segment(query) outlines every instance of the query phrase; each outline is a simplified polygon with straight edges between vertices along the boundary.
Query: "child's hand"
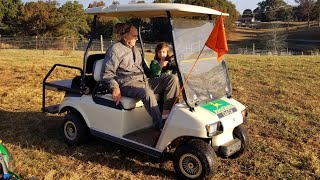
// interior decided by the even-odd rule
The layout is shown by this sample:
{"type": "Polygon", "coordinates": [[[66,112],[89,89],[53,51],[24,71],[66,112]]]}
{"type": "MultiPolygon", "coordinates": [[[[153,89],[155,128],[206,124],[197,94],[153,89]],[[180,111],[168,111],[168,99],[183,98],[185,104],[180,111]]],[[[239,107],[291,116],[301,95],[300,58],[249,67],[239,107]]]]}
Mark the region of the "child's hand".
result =
{"type": "Polygon", "coordinates": [[[168,63],[168,61],[161,61],[160,63],[161,67],[166,67],[168,63]]]}

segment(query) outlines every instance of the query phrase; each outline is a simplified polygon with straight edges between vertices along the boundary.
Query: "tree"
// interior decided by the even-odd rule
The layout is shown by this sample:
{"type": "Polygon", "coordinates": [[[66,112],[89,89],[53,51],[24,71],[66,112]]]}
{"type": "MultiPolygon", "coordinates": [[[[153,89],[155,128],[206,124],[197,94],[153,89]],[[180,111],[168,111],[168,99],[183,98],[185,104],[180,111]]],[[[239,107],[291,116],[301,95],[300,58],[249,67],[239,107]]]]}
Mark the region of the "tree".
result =
{"type": "Polygon", "coordinates": [[[285,49],[287,48],[287,44],[286,42],[287,36],[285,32],[280,30],[279,29],[280,26],[281,25],[272,23],[272,28],[270,32],[266,34],[264,38],[261,39],[264,41],[266,48],[273,51],[273,53],[278,53],[278,55],[280,51],[285,49]]]}
{"type": "Polygon", "coordinates": [[[120,2],[118,1],[114,1],[116,0],[112,1],[112,5],[120,5],[120,2]]]}
{"type": "Polygon", "coordinates": [[[295,20],[298,21],[302,21],[306,20],[302,12],[302,10],[301,6],[297,6],[293,7],[293,15],[295,20]]]}
{"type": "Polygon", "coordinates": [[[290,19],[292,12],[292,7],[287,4],[282,0],[264,0],[266,1],[262,1],[257,4],[258,6],[254,11],[256,19],[262,21],[266,21],[268,22],[276,20],[286,20],[290,19]]]}
{"type": "Polygon", "coordinates": [[[251,9],[247,9],[243,11],[242,17],[244,18],[249,17],[253,17],[253,13],[251,9]]]}
{"type": "Polygon", "coordinates": [[[87,20],[87,16],[84,11],[83,6],[84,5],[80,4],[76,1],[72,2],[68,1],[59,8],[59,12],[61,13],[63,17],[63,22],[62,20],[63,25],[62,28],[60,28],[59,32],[65,37],[83,38],[85,34],[89,31],[89,27],[86,20],[87,20]]]}
{"type": "Polygon", "coordinates": [[[32,36],[37,35],[51,35],[55,36],[57,35],[59,30],[62,26],[62,17],[57,8],[59,4],[55,1],[39,1],[37,2],[28,2],[24,4],[21,8],[21,14],[19,15],[17,25],[18,23],[18,30],[19,34],[32,36]]]}
{"type": "Polygon", "coordinates": [[[6,28],[5,33],[12,31],[12,26],[14,26],[17,17],[20,9],[22,5],[21,0],[0,0],[0,34],[2,28],[6,28]]]}
{"type": "Polygon", "coordinates": [[[310,21],[312,13],[312,12],[316,5],[316,1],[314,0],[295,0],[295,2],[299,4],[299,7],[300,5],[302,9],[302,13],[306,18],[308,22],[308,27],[310,27],[310,21]]]}
{"type": "MultiPolygon", "coordinates": [[[[91,3],[88,5],[88,8],[98,7],[103,6],[105,6],[105,3],[102,1],[97,2],[99,1],[97,1],[95,1],[91,3]]],[[[120,3],[117,1],[113,1],[112,4],[115,2],[116,2],[120,3]]]]}
{"type": "Polygon", "coordinates": [[[316,7],[315,5],[314,11],[315,13],[318,17],[318,24],[320,28],[320,0],[317,0],[316,7]]]}
{"type": "Polygon", "coordinates": [[[287,5],[280,6],[278,11],[276,11],[276,20],[281,21],[289,21],[293,18],[292,14],[293,16],[293,7],[289,5],[285,4],[287,5]]]}
{"type": "MultiPolygon", "coordinates": [[[[115,25],[116,24],[120,22],[118,18],[113,17],[109,17],[99,16],[97,19],[97,26],[96,33],[99,37],[101,35],[104,37],[109,39],[114,38],[115,38],[113,35],[113,28],[115,25]]],[[[105,6],[105,3],[102,1],[99,2],[95,1],[91,4],[89,4],[89,8],[104,6],[105,6]]],[[[120,4],[119,1],[113,1],[112,4],[115,5],[117,4],[118,5],[120,4]]],[[[92,21],[92,18],[88,20],[88,21],[92,21]]]]}
{"type": "Polygon", "coordinates": [[[263,21],[263,19],[267,19],[265,17],[265,12],[264,14],[263,10],[258,7],[259,8],[254,9],[253,12],[254,15],[256,20],[263,21]]]}
{"type": "Polygon", "coordinates": [[[20,6],[22,5],[21,0],[0,0],[0,22],[9,20],[15,18],[17,16],[20,6]]]}
{"type": "Polygon", "coordinates": [[[222,12],[229,13],[229,18],[228,16],[225,20],[225,25],[227,32],[233,30],[235,21],[238,19],[239,13],[236,9],[235,5],[232,3],[226,0],[212,0],[208,1],[202,0],[176,0],[173,2],[178,3],[190,4],[195,5],[202,6],[215,9],[216,10],[218,10],[222,12]]]}

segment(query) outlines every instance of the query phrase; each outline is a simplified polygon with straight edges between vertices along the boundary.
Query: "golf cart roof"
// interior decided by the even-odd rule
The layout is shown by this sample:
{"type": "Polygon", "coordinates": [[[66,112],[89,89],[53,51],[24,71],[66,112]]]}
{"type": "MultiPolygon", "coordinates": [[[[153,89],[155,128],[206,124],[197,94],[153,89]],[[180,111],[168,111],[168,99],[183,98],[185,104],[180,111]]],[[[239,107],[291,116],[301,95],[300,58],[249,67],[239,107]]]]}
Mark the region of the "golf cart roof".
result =
{"type": "Polygon", "coordinates": [[[204,7],[192,5],[185,4],[171,3],[151,3],[149,4],[142,3],[138,4],[134,4],[116,5],[104,6],[92,8],[88,8],[85,12],[88,14],[104,16],[115,17],[134,17],[138,18],[157,17],[167,17],[166,11],[170,11],[172,17],[200,16],[208,15],[218,15],[229,16],[229,14],[225,13],[212,9],[204,7]]]}

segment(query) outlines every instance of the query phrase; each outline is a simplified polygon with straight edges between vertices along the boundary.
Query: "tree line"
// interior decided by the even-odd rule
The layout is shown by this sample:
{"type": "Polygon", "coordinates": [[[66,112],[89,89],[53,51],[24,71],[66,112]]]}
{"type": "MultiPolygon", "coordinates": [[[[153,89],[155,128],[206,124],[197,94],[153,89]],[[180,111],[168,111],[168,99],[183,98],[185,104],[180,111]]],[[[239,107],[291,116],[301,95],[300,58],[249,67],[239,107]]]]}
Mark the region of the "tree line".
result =
{"type": "MultiPolygon", "coordinates": [[[[77,1],[69,1],[61,5],[56,0],[50,0],[22,3],[21,0],[0,0],[0,34],[4,35],[25,36],[51,36],[65,38],[79,38],[81,39],[88,38],[90,34],[90,24],[94,16],[85,14],[85,7],[77,1]]],[[[226,29],[231,30],[235,21],[238,19],[239,14],[236,10],[235,5],[226,0],[212,0],[208,1],[198,0],[175,0],[174,3],[183,3],[203,6],[219,10],[231,14],[226,20],[226,29]]],[[[165,25],[169,22],[164,18],[152,18],[143,22],[144,26],[150,28],[151,32],[145,33],[147,40],[167,40],[168,37],[164,36],[165,32],[170,30],[165,25]]],[[[104,38],[113,39],[113,28],[115,24],[123,22],[130,21],[133,23],[137,23],[137,19],[127,18],[105,17],[98,17],[97,22],[97,35],[103,35],[104,38]]],[[[107,5],[102,1],[95,1],[89,4],[88,8],[103,6],[107,5]]],[[[155,0],[154,3],[170,3],[170,0],[155,0]]],[[[130,0],[129,3],[146,3],[142,0],[130,0]]],[[[121,4],[117,1],[114,1],[110,4],[121,4]]]]}
{"type": "MultiPolygon", "coordinates": [[[[78,38],[83,39],[89,37],[90,30],[90,26],[93,16],[84,14],[84,6],[77,1],[69,1],[64,4],[60,4],[54,0],[50,0],[22,3],[21,0],[0,0],[0,35],[27,36],[51,36],[65,38],[78,38]]],[[[283,0],[266,0],[258,3],[257,8],[252,11],[248,9],[243,12],[243,17],[254,17],[258,20],[263,21],[287,21],[291,20],[304,21],[310,21],[318,19],[320,25],[320,0],[296,0],[299,6],[293,6],[289,5],[283,0]]],[[[227,31],[232,31],[235,21],[237,21],[240,15],[234,4],[227,0],[174,0],[173,3],[180,3],[197,5],[211,8],[231,14],[225,20],[227,31]]],[[[145,27],[151,29],[145,35],[145,40],[167,40],[165,35],[168,30],[166,27],[167,20],[163,18],[152,18],[143,22],[145,27]]],[[[109,17],[99,17],[97,35],[103,35],[104,38],[113,39],[113,28],[115,24],[127,21],[138,22],[134,19],[109,17]]],[[[106,5],[103,1],[94,1],[87,7],[97,7],[106,5]]],[[[172,0],[155,0],[154,3],[170,3],[172,0]]],[[[129,3],[146,3],[142,0],[130,0],[129,3]]],[[[117,1],[113,1],[108,5],[115,4],[121,4],[117,1]]]]}
{"type": "Polygon", "coordinates": [[[308,21],[308,25],[310,26],[310,21],[316,20],[320,23],[320,0],[294,0],[299,5],[293,6],[288,4],[283,0],[266,0],[258,3],[256,8],[252,11],[251,9],[247,9],[243,11],[242,17],[255,17],[255,19],[262,22],[279,21],[308,21]]]}

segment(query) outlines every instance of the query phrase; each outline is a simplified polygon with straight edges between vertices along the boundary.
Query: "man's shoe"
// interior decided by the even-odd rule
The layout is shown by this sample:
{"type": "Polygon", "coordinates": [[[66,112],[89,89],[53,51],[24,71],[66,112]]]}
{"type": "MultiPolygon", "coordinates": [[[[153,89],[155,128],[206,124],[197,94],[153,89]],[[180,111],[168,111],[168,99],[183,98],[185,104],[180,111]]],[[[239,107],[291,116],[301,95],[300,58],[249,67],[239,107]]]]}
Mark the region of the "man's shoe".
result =
{"type": "Polygon", "coordinates": [[[163,121],[158,123],[154,125],[154,129],[155,128],[161,131],[163,128],[165,124],[165,120],[163,120],[163,121]]]}

